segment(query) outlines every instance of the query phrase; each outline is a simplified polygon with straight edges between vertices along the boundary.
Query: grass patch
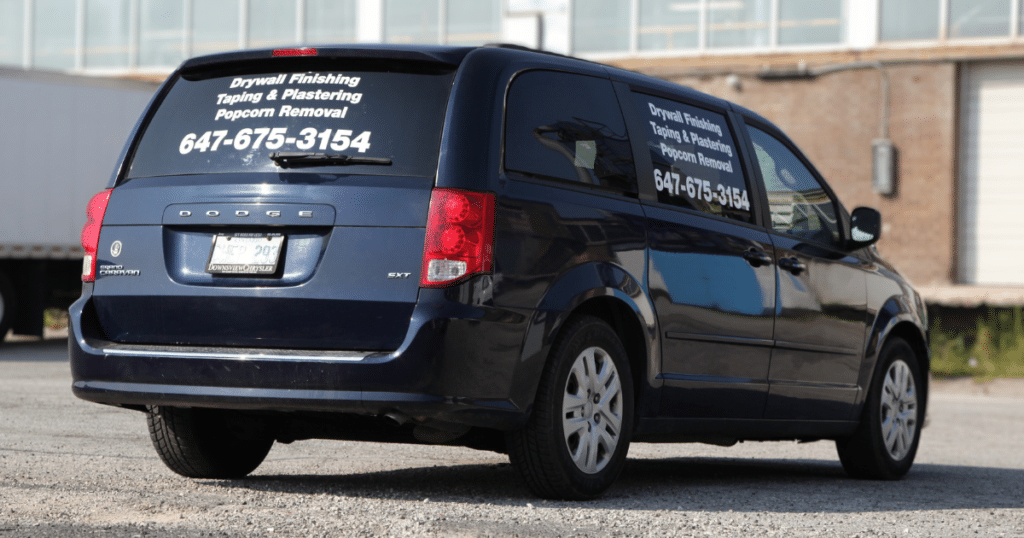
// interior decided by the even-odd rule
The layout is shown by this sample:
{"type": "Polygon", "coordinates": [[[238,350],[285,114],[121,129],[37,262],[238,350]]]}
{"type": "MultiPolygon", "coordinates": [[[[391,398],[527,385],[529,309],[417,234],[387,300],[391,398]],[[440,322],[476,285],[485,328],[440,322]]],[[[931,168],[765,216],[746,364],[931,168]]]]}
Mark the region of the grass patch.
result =
{"type": "Polygon", "coordinates": [[[53,329],[62,329],[68,327],[68,311],[65,309],[53,308],[44,309],[44,326],[53,329]]]}
{"type": "Polygon", "coordinates": [[[986,381],[1000,377],[1024,378],[1024,309],[1018,307],[1010,309],[990,309],[977,319],[975,331],[942,331],[939,319],[933,319],[930,334],[930,344],[932,357],[931,372],[939,377],[972,377],[979,381],[986,381]]]}

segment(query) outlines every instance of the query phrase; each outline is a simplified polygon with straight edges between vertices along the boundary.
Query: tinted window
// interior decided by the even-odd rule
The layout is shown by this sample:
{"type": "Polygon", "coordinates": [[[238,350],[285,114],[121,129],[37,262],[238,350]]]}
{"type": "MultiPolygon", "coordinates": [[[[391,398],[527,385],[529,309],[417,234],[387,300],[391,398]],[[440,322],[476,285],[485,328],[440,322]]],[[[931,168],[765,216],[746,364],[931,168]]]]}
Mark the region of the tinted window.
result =
{"type": "Polygon", "coordinates": [[[310,152],[392,159],[392,165],[317,166],[294,171],[400,175],[431,177],[436,173],[442,124],[453,75],[391,72],[280,72],[220,77],[201,80],[177,79],[143,134],[129,172],[130,178],[185,174],[281,171],[268,157],[273,151],[310,152]]]}
{"type": "Polygon", "coordinates": [[[634,166],[625,125],[610,81],[579,75],[542,71],[530,71],[517,77],[512,84],[508,99],[506,117],[505,168],[511,170],[636,193],[634,166]]]}
{"type": "Polygon", "coordinates": [[[752,126],[749,130],[766,190],[773,228],[782,233],[827,244],[839,244],[839,231],[834,202],[814,176],[795,154],[774,137],[752,126]]]}
{"type": "Polygon", "coordinates": [[[670,100],[634,92],[634,99],[642,119],[654,170],[654,177],[642,179],[653,183],[661,202],[751,223],[751,206],[750,197],[731,132],[723,115],[670,100]]]}

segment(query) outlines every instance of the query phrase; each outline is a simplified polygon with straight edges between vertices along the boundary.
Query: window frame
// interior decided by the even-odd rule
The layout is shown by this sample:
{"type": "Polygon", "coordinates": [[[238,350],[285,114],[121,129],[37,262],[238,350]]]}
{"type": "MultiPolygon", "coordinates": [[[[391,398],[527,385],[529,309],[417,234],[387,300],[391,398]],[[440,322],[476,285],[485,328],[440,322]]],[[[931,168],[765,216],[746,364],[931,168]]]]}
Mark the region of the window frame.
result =
{"type": "Polygon", "coordinates": [[[850,241],[849,229],[850,215],[833,189],[816,168],[792,140],[774,125],[745,114],[736,114],[742,125],[743,149],[750,159],[757,159],[751,136],[747,129],[751,127],[759,129],[772,137],[790,151],[811,174],[831,199],[836,216],[839,235],[837,244],[828,244],[778,231],[773,227],[765,182],[759,165],[753,167],[758,186],[759,204],[762,209],[762,220],[761,225],[769,234],[789,238],[797,238],[809,244],[838,252],[849,253],[847,246],[850,241]]]}

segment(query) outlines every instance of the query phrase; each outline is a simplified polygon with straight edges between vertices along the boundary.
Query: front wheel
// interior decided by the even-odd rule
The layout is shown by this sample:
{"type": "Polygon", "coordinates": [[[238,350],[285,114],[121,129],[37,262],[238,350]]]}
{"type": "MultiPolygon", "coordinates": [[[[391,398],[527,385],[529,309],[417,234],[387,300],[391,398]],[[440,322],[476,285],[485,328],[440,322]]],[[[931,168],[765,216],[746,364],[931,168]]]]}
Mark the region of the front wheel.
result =
{"type": "Polygon", "coordinates": [[[915,353],[907,342],[898,338],[894,338],[885,344],[879,357],[879,369],[867,397],[859,426],[852,437],[836,440],[839,456],[845,471],[851,476],[858,478],[893,480],[903,477],[912,466],[918,446],[925,408],[924,383],[915,353]]]}
{"type": "Polygon", "coordinates": [[[633,399],[632,380],[624,349],[615,332],[601,319],[583,315],[568,323],[553,346],[550,359],[542,375],[532,415],[525,428],[508,434],[507,441],[511,461],[534,493],[542,497],[557,499],[588,499],[597,497],[608,489],[624,467],[633,425],[633,399]]]}
{"type": "Polygon", "coordinates": [[[263,462],[275,439],[262,432],[259,425],[245,422],[241,415],[219,410],[150,406],[147,410],[147,420],[150,436],[157,453],[168,468],[180,475],[191,478],[222,479],[241,478],[253,471],[263,462]]]}

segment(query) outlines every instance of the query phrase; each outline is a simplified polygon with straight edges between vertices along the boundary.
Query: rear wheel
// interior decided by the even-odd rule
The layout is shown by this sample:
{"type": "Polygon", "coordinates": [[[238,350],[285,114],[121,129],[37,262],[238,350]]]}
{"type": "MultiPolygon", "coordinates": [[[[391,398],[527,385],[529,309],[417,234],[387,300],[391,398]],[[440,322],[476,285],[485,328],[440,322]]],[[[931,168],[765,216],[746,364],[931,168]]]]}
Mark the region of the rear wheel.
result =
{"type": "Polygon", "coordinates": [[[161,460],[175,473],[191,478],[241,478],[253,471],[262,463],[274,442],[273,438],[244,422],[239,415],[219,410],[150,406],[147,410],[147,421],[151,439],[161,460]]]}
{"type": "Polygon", "coordinates": [[[924,414],[923,380],[915,353],[907,342],[898,338],[893,338],[884,345],[879,358],[879,375],[874,379],[864,407],[859,427],[853,436],[835,441],[843,467],[850,476],[861,478],[895,480],[905,475],[911,467],[917,451],[924,414]]]}
{"type": "Polygon", "coordinates": [[[607,490],[624,467],[633,425],[633,400],[632,381],[624,349],[615,332],[601,319],[584,315],[570,322],[556,341],[540,382],[533,412],[527,426],[507,436],[510,459],[532,491],[541,497],[561,499],[589,499],[599,496],[607,490]]]}

